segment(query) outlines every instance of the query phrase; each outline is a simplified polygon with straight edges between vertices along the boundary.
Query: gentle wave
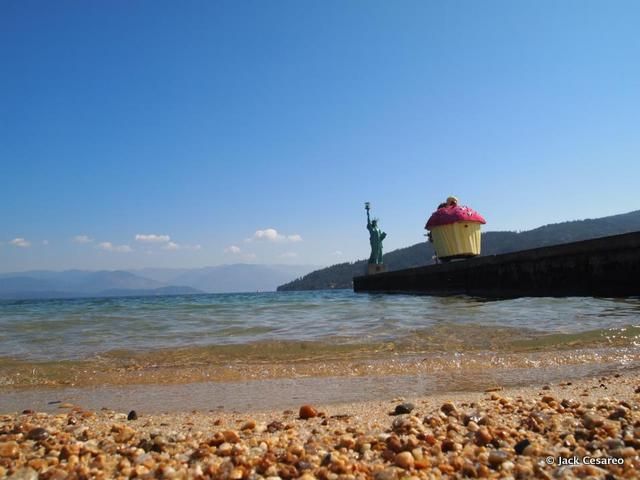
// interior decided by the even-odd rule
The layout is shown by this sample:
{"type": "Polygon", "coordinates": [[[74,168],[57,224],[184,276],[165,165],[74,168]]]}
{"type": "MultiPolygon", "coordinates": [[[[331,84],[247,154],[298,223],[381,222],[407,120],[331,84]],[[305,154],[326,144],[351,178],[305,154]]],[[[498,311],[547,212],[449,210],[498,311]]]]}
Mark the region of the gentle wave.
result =
{"type": "Polygon", "coordinates": [[[525,298],[501,301],[489,301],[467,297],[441,297],[359,294],[343,290],[339,291],[201,295],[0,302],[0,358],[27,361],[81,360],[116,355],[128,356],[159,351],[221,349],[227,355],[245,354],[248,349],[275,356],[280,349],[291,350],[292,345],[304,345],[305,355],[313,356],[338,347],[347,355],[393,350],[401,353],[474,352],[491,351],[508,353],[587,348],[621,347],[636,348],[640,339],[640,299],[556,298],[525,298]]]}

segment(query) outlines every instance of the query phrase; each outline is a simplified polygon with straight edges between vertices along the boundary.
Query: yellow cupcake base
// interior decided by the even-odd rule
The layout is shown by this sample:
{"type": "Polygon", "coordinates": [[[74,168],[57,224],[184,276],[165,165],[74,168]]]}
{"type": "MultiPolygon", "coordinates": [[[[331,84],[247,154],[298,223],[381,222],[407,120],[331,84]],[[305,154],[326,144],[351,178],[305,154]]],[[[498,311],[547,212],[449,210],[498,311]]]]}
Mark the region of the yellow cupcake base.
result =
{"type": "Polygon", "coordinates": [[[444,225],[432,228],[431,232],[436,255],[440,258],[474,256],[479,255],[481,250],[481,224],[474,222],[457,222],[452,224],[444,225]]]}

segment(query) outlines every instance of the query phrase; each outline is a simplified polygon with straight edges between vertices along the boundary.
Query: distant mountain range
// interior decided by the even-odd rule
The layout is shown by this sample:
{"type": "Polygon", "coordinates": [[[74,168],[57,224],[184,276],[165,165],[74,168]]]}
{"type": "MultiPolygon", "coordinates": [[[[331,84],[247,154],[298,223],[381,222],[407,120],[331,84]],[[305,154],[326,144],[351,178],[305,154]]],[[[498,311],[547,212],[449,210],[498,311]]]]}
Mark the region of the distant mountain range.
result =
{"type": "Polygon", "coordinates": [[[150,268],[138,270],[132,270],[132,273],[161,282],[192,287],[210,293],[235,292],[275,291],[278,285],[304,275],[318,268],[318,266],[308,265],[288,265],[274,264],[270,265],[248,264],[233,264],[190,269],[168,269],[150,268]]]}
{"type": "Polygon", "coordinates": [[[235,264],[193,269],[170,269],[152,268],[128,271],[89,271],[79,270],[57,271],[31,271],[0,274],[0,299],[55,298],[134,296],[234,292],[269,291],[275,290],[277,285],[305,274],[317,267],[312,266],[260,265],[235,264]]]}
{"type": "MultiPolygon", "coordinates": [[[[487,232],[482,234],[482,255],[493,255],[547,246],[636,231],[640,231],[640,210],[628,213],[600,218],[565,222],[543,226],[532,230],[520,232],[487,232]]],[[[365,274],[367,263],[366,259],[354,262],[338,264],[309,273],[303,277],[279,286],[277,291],[330,289],[335,288],[352,288],[352,277],[365,274]]],[[[384,255],[383,259],[389,271],[432,264],[434,252],[432,244],[425,241],[412,246],[392,251],[384,255]]],[[[366,243],[362,248],[367,248],[366,243]]]]}

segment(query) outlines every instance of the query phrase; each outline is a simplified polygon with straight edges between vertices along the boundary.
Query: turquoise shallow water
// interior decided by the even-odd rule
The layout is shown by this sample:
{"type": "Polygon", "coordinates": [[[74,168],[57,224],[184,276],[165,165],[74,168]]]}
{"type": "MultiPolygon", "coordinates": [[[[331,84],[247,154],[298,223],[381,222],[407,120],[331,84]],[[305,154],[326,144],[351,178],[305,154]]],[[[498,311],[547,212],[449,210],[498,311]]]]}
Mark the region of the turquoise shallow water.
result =
{"type": "Polygon", "coordinates": [[[490,351],[516,352],[526,350],[616,346],[635,349],[640,341],[640,299],[556,298],[525,298],[501,301],[487,301],[466,297],[441,297],[357,294],[347,290],[334,291],[294,292],[84,299],[0,301],[0,358],[33,361],[79,360],[93,358],[113,352],[149,352],[161,349],[183,349],[219,346],[240,347],[255,344],[285,345],[289,342],[304,342],[312,356],[313,350],[336,346],[375,349],[390,343],[399,351],[413,352],[490,351]]]}

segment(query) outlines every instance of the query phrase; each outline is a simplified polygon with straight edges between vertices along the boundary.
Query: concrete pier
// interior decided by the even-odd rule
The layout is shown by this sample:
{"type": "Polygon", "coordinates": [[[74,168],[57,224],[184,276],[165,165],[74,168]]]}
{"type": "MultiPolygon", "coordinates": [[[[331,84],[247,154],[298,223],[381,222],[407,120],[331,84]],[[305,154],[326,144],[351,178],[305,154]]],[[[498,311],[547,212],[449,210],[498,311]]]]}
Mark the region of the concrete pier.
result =
{"type": "Polygon", "coordinates": [[[492,256],[483,256],[447,263],[357,277],[354,278],[354,292],[410,293],[414,294],[447,295],[463,294],[491,298],[510,298],[528,296],[550,296],[554,297],[575,296],[621,297],[640,296],[640,232],[631,233],[492,256]]]}

